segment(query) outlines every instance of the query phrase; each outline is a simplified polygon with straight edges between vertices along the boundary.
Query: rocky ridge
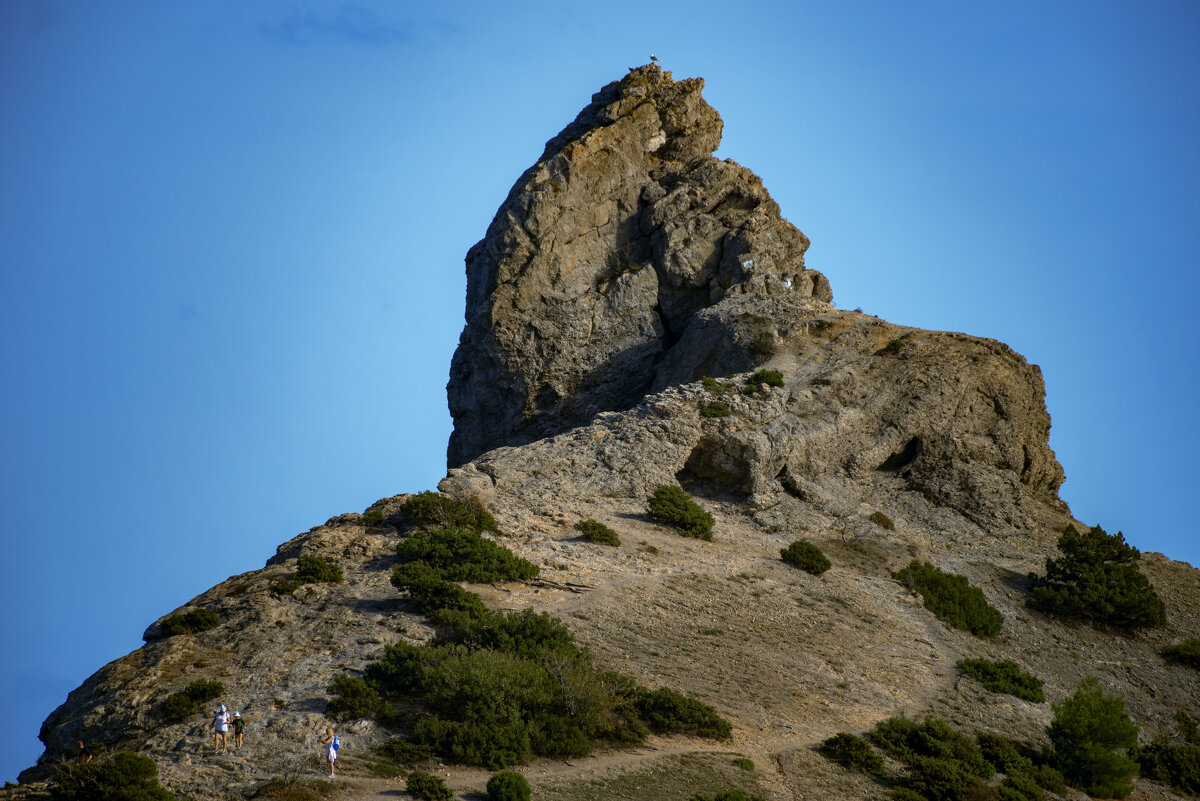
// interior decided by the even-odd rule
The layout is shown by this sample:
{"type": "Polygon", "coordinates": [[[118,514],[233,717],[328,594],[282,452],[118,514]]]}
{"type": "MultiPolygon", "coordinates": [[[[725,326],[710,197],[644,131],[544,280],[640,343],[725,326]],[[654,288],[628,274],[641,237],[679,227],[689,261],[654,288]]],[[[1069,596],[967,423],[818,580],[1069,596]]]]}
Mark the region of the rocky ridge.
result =
{"type": "MultiPolygon", "coordinates": [[[[563,763],[543,760],[524,768],[539,799],[683,799],[733,781],[769,799],[886,797],[883,787],[824,761],[811,747],[837,731],[863,731],[887,716],[936,714],[961,727],[1039,741],[1051,707],[985,691],[953,667],[960,657],[1012,659],[1043,679],[1049,700],[1063,699],[1088,673],[1125,698],[1144,742],[1173,730],[1175,709],[1199,716],[1197,672],[1163,663],[1157,650],[1200,631],[1200,571],[1156,554],[1141,563],[1168,607],[1167,627],[1125,634],[1063,623],[1025,608],[1029,571],[1039,572],[1072,514],[1056,494],[1064,475],[1049,444],[1041,371],[1000,342],[906,327],[833,306],[827,280],[802,264],[807,239],[783,219],[756,177],[735,163],[714,159],[721,119],[700,97],[701,81],[679,81],[649,65],[604,88],[520,179],[468,260],[467,322],[447,387],[456,427],[441,492],[482,498],[506,533],[502,544],[542,567],[537,581],[471,587],[493,607],[555,612],[606,669],[618,670],[651,687],[672,686],[714,705],[735,727],[729,743],[654,737],[642,748],[563,763]],[[1002,634],[985,641],[943,625],[890,575],[915,557],[968,577],[1006,617],[1002,634]],[[646,518],[646,496],[658,485],[679,483],[716,518],[714,542],[683,539],[646,518]],[[799,538],[820,545],[834,566],[817,578],[781,563],[778,550],[799,538]],[[623,545],[613,548],[583,542],[571,526],[585,517],[616,530],[623,545]],[[779,370],[783,386],[745,387],[756,369],[779,370]],[[755,772],[740,777],[727,772],[733,755],[752,758],[755,772]]],[[[347,513],[286,542],[263,569],[231,578],[177,610],[212,609],[222,622],[212,631],[157,640],[101,669],[49,716],[41,731],[47,754],[23,779],[36,779],[82,739],[152,755],[168,787],[196,799],[242,797],[275,775],[317,774],[316,741],[333,677],[359,671],[391,641],[426,641],[433,633],[388,581],[398,532],[347,513]],[[204,717],[171,724],[160,715],[162,699],[198,678],[218,679],[250,725],[243,753],[214,755],[204,717]],[[341,564],[346,581],[279,593],[273,583],[292,574],[302,553],[341,564]]],[[[371,720],[345,725],[345,798],[396,798],[399,786],[369,776],[366,754],[389,734],[371,720]]],[[[455,789],[478,793],[488,776],[481,770],[442,767],[455,789]]],[[[1134,798],[1174,798],[1159,784],[1139,782],[1134,798]]],[[[395,521],[403,494],[372,506],[395,521]]]]}

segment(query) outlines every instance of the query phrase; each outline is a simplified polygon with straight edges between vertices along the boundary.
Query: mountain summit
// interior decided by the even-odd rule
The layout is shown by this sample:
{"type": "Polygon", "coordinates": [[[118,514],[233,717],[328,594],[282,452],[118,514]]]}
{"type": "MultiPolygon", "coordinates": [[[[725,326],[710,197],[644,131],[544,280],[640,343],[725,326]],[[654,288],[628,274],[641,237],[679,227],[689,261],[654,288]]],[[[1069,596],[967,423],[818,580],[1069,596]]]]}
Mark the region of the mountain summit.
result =
{"type": "Polygon", "coordinates": [[[782,293],[829,302],[833,296],[824,276],[803,266],[809,240],[786,220],[756,175],[733,162],[712,157],[721,140],[722,118],[701,96],[702,79],[676,80],[651,63],[604,87],[570,125],[548,143],[541,158],[518,179],[482,240],[467,253],[466,325],[452,363],[448,394],[455,426],[448,448],[449,466],[457,466],[497,446],[522,444],[587,423],[596,412],[627,410],[645,395],[707,365],[704,355],[676,347],[702,311],[730,295],[782,293]]]}
{"type": "MultiPolygon", "coordinates": [[[[264,795],[322,771],[315,739],[335,719],[343,742],[337,790],[347,800],[396,797],[393,774],[432,741],[444,762],[519,763],[542,801],[681,801],[734,788],[764,799],[883,798],[897,785],[912,798],[1009,798],[1045,747],[1055,708],[1082,686],[1116,695],[1138,728],[1122,730],[1145,746],[1199,716],[1197,670],[1162,659],[1160,650],[1200,632],[1200,571],[1157,554],[1141,555],[1075,520],[1058,494],[1064,473],[1051,448],[1041,371],[1002,343],[965,334],[920,330],[834,307],[827,278],[803,264],[808,239],[785,220],[755,174],[715,157],[722,119],[701,97],[702,80],[675,81],[652,63],[603,88],[515,184],[484,237],[467,255],[466,321],[447,389],[455,426],[439,493],[384,498],[363,513],[341,514],[281,545],[263,569],[230,578],[149,626],[143,647],[101,668],[46,719],[40,734],[47,751],[22,781],[47,779],[81,740],[102,751],[135,751],[154,760],[165,787],[198,800],[264,795]],[[472,662],[482,650],[490,655],[482,681],[515,664],[559,688],[553,702],[582,717],[618,697],[645,713],[649,697],[668,697],[678,709],[710,708],[732,727],[716,737],[629,721],[623,735],[538,750],[529,732],[549,741],[573,724],[510,710],[494,718],[496,730],[525,732],[520,749],[481,757],[444,732],[465,732],[436,719],[427,698],[462,679],[445,665],[472,662]],[[520,577],[459,572],[451,587],[412,557],[422,543],[442,546],[446,572],[468,563],[459,546],[472,526],[522,560],[520,577]],[[516,651],[470,627],[518,619],[493,613],[550,613],[582,651],[516,651]],[[1103,587],[1065,618],[1051,607],[1074,573],[1123,577],[1126,599],[1158,594],[1145,621],[1113,613],[1103,587]],[[919,761],[912,751],[926,735],[963,751],[978,733],[1015,740],[990,772],[919,761]],[[872,733],[880,777],[846,769],[815,750],[834,735],[872,733]],[[987,689],[962,662],[1011,663],[1037,681],[1042,700],[987,689]],[[218,702],[240,710],[249,728],[237,756],[215,752],[207,724],[218,702]],[[933,795],[921,777],[942,768],[961,778],[959,795],[933,795]],[[952,599],[940,609],[921,583],[943,574],[952,599]],[[690,525],[675,527],[651,499],[671,498],[690,525]],[[1082,566],[1059,564],[1047,586],[1047,560],[1083,551],[1082,566]],[[927,717],[935,718],[903,749],[897,742],[927,717]]],[[[426,761],[460,793],[481,793],[490,771],[426,761]]],[[[1162,784],[1139,778],[1135,798],[1177,798],[1162,784]]],[[[483,706],[526,681],[456,704],[483,706]]],[[[1022,798],[1044,797],[1028,776],[1022,798]]],[[[0,795],[32,797],[35,783],[0,795]]]]}

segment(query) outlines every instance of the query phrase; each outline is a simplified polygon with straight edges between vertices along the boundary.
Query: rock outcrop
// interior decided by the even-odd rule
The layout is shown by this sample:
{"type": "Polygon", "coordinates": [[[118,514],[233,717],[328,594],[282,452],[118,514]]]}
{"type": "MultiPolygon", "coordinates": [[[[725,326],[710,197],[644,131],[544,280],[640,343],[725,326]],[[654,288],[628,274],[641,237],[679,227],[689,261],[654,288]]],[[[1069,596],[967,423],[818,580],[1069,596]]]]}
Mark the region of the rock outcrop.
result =
{"type": "MultiPolygon", "coordinates": [[[[756,176],[732,162],[713,159],[722,122],[700,96],[700,80],[680,81],[649,65],[602,89],[517,183],[483,240],[468,253],[467,322],[447,387],[455,424],[442,493],[480,498],[498,519],[505,546],[541,567],[538,580],[469,588],[494,609],[548,611],[560,617],[603,669],[621,671],[650,688],[670,686],[713,705],[734,727],[727,743],[652,737],[650,749],[534,764],[526,771],[543,801],[605,797],[669,801],[736,785],[777,801],[804,798],[881,798],[886,789],[817,756],[812,747],[838,731],[863,732],[890,715],[936,715],[967,731],[986,730],[1038,744],[1052,715],[1051,706],[986,691],[954,667],[961,658],[1011,659],[1044,680],[1049,700],[1063,699],[1090,673],[1124,699],[1145,743],[1174,731],[1176,709],[1196,713],[1197,673],[1162,661],[1157,649],[1200,631],[1200,571],[1153,554],[1141,565],[1168,607],[1166,627],[1122,636],[1027,610],[1028,573],[1041,570],[1072,517],[1057,493],[1064,474],[1050,446],[1041,371],[1002,343],[958,333],[923,331],[832,306],[828,281],[802,264],[807,238],[785,221],[756,176]],[[914,558],[967,577],[1005,617],[1001,634],[985,640],[941,624],[892,575],[914,558]],[[713,542],[686,539],[650,521],[646,496],[661,484],[681,484],[715,519],[713,542]],[[820,546],[834,565],[818,578],[783,564],[779,550],[799,539],[820,546]],[[572,526],[589,517],[615,530],[619,548],[585,543],[572,526]],[[754,760],[754,776],[722,774],[736,756],[754,760]]],[[[388,581],[400,529],[348,513],[283,544],[262,570],[233,577],[184,606],[218,613],[216,629],[154,641],[101,669],[49,716],[41,731],[47,754],[22,779],[45,777],[78,739],[153,756],[167,787],[200,800],[248,796],[274,776],[318,775],[315,735],[324,728],[329,685],[338,675],[357,675],[392,642],[426,642],[435,631],[388,581]],[[162,702],[197,679],[218,680],[249,721],[246,750],[235,756],[214,754],[204,716],[170,720],[162,702]],[[345,582],[280,589],[303,555],[319,556],[343,567],[345,582]]],[[[401,789],[371,776],[374,748],[396,733],[370,719],[345,724],[343,798],[368,800],[399,795],[401,789]]],[[[460,793],[482,792],[486,770],[438,766],[460,793]]],[[[398,496],[377,502],[372,520],[403,524],[398,496]]],[[[1174,798],[1162,786],[1139,782],[1140,798],[1174,798]]]]}
{"type": "Polygon", "coordinates": [[[601,89],[574,122],[548,143],[540,160],[519,178],[483,238],[467,255],[466,325],[451,367],[448,395],[455,426],[448,448],[448,463],[455,467],[494,447],[526,443],[588,422],[597,412],[628,409],[663,380],[659,370],[696,318],[697,312],[732,294],[785,293],[829,302],[833,296],[824,276],[803,266],[808,239],[785,220],[756,175],[735,163],[713,158],[723,128],[719,114],[701,98],[702,79],[677,81],[650,64],[601,89]]]}

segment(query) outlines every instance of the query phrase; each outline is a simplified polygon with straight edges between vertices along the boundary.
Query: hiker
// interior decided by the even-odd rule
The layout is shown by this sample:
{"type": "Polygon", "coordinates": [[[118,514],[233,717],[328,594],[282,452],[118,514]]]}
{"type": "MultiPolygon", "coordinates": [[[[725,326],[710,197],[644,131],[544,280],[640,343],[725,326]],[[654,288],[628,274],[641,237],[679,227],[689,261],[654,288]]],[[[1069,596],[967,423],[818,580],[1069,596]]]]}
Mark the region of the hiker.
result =
{"type": "Polygon", "coordinates": [[[221,753],[226,753],[226,733],[228,733],[230,717],[226,706],[222,703],[218,712],[215,713],[211,727],[214,734],[214,749],[221,753]],[[218,741],[219,739],[220,745],[218,750],[218,741]]]}
{"type": "Polygon", "coordinates": [[[240,714],[240,711],[235,711],[231,723],[234,734],[234,748],[239,750],[243,742],[243,734],[245,727],[245,723],[240,714]]]}
{"type": "Polygon", "coordinates": [[[340,745],[340,738],[334,735],[332,727],[326,729],[325,737],[319,741],[323,747],[326,760],[329,767],[329,778],[335,778],[335,762],[340,745]]]}
{"type": "Polygon", "coordinates": [[[93,758],[93,753],[81,740],[76,743],[78,748],[75,760],[76,764],[84,764],[90,762],[93,758]]]}

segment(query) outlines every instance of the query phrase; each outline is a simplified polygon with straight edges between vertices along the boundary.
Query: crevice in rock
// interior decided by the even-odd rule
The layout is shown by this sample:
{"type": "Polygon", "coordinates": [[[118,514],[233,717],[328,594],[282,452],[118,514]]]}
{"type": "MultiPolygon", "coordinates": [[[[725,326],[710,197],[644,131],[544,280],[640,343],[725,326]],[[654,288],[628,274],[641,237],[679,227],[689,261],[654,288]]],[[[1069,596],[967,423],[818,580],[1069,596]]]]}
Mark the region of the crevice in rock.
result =
{"type": "Polygon", "coordinates": [[[877,471],[898,472],[914,462],[921,452],[923,447],[921,438],[917,436],[910,439],[902,449],[892,454],[876,468],[877,471]]]}
{"type": "Polygon", "coordinates": [[[664,352],[673,347],[680,340],[680,333],[675,332],[672,327],[668,316],[664,311],[661,301],[655,305],[653,310],[657,315],[663,330],[663,334],[664,352]]]}

